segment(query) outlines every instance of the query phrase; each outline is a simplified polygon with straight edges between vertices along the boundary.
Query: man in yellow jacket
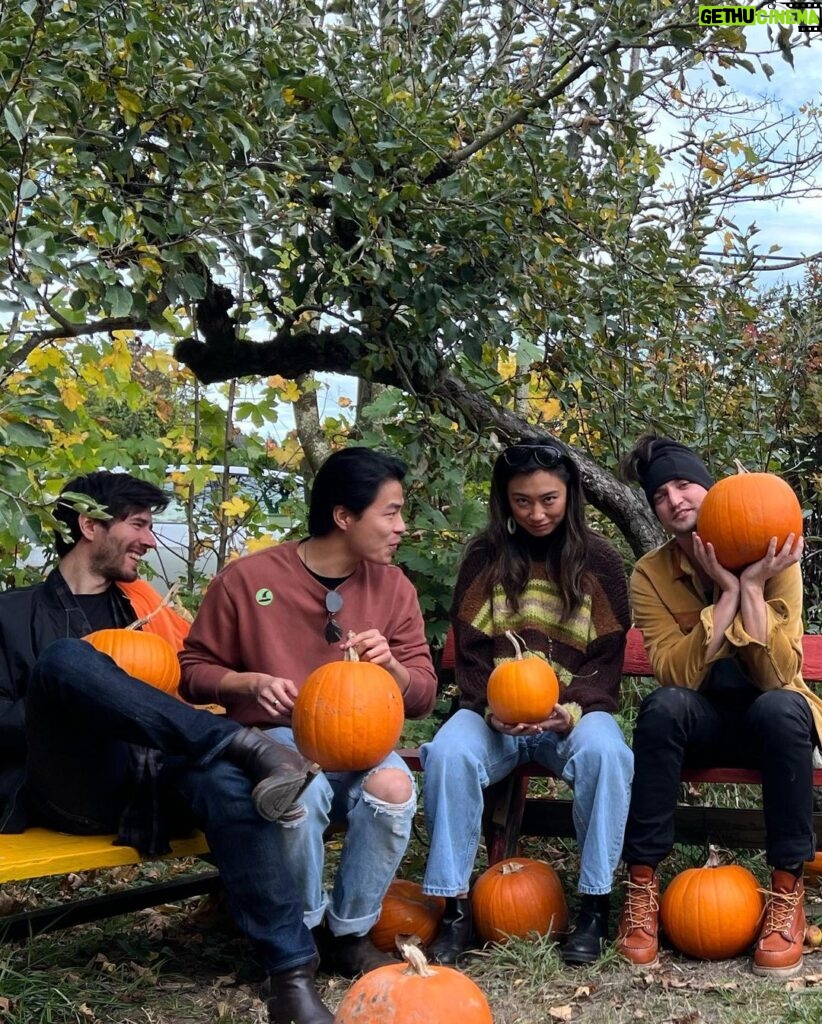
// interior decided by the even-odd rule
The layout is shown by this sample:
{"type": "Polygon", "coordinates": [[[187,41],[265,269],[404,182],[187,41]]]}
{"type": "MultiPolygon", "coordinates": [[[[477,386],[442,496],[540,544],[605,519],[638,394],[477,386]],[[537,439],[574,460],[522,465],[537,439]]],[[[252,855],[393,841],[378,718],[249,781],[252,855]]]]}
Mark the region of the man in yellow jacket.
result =
{"type": "Polygon", "coordinates": [[[774,978],[787,977],[801,968],[805,921],[803,909],[803,862],[813,857],[812,754],[817,741],[818,700],[802,682],[802,581],[800,567],[802,539],[791,534],[780,548],[774,538],[765,557],[735,574],[720,565],[710,544],[704,544],[696,532],[698,510],[713,481],[702,459],[688,448],[668,438],[645,435],[623,461],[625,476],[640,483],[652,509],[672,539],[639,559],[630,578],[634,622],[643,632],[646,649],[659,687],[643,700],[633,737],[635,772],[623,853],[628,869],[627,895],[619,927],[617,949],[632,963],[647,967],[657,962],[659,886],[655,868],[673,846],[675,809],[682,766],[738,765],[757,768],[762,772],[767,860],[773,871],[753,963],[754,974],[774,978]]]}

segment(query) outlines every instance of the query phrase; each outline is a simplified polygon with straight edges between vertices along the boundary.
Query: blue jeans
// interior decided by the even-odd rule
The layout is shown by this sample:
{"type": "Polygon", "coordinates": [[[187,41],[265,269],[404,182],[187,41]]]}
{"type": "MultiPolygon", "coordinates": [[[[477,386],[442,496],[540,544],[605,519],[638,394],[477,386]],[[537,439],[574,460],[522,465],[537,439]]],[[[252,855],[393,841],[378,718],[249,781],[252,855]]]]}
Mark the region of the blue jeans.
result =
{"type": "Polygon", "coordinates": [[[587,713],[565,738],[549,732],[531,736],[512,737],[491,729],[479,714],[463,708],[447,721],[432,740],[421,747],[421,759],[424,766],[424,806],[430,841],[430,849],[423,885],[424,893],[453,897],[467,892],[480,838],[483,803],[482,790],[510,774],[520,763],[537,762],[561,776],[574,791],[573,818],[580,855],[579,892],[594,895],[609,893],[620,856],[627,815],[634,759],[612,715],[602,712],[587,713]]]}
{"type": "Polygon", "coordinates": [[[255,946],[268,973],[278,973],[311,961],[316,952],[312,937],[302,921],[302,906],[295,883],[285,865],[278,826],[259,817],[251,799],[252,783],[242,771],[220,755],[241,725],[193,707],[127,675],[108,657],[83,640],[61,639],[48,646],[35,665],[26,698],[28,757],[27,792],[41,824],[75,833],[114,831],[127,794],[128,743],[149,747],[166,754],[161,786],[172,789],[205,832],[214,862],[220,870],[229,906],[237,924],[255,946]]]}
{"type": "MultiPolygon", "coordinates": [[[[278,824],[285,863],[304,897],[304,921],[309,928],[317,927],[325,916],[334,935],[365,935],[377,920],[383,899],[407,848],[416,805],[416,789],[404,804],[388,804],[362,789],[366,778],[384,768],[400,769],[410,777],[413,788],[413,776],[397,753],[391,752],[380,764],[366,772],[321,772],[299,798],[305,813],[301,819],[278,824]],[[330,899],[323,886],[324,836],[329,825],[345,824],[347,829],[330,899]]],[[[276,727],[268,733],[284,744],[295,746],[291,728],[276,727]]]]}

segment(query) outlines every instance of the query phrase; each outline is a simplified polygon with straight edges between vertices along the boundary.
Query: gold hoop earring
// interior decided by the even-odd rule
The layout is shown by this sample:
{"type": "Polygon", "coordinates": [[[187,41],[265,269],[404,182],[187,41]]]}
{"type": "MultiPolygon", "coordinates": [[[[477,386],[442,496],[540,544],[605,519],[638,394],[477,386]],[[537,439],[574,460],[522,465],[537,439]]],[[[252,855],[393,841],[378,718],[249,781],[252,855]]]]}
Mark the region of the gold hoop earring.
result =
{"type": "Polygon", "coordinates": [[[517,526],[513,516],[509,516],[506,521],[506,528],[509,535],[514,535],[516,531],[517,526]]]}

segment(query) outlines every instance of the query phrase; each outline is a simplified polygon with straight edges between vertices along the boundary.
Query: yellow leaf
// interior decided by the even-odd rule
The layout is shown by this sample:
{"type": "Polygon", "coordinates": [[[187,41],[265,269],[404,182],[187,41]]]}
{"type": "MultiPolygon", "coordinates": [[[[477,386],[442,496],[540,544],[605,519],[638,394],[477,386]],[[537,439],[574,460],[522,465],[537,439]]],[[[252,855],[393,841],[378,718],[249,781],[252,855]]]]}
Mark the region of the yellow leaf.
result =
{"type": "Polygon", "coordinates": [[[61,398],[63,403],[69,411],[75,411],[84,401],[84,396],[76,386],[73,384],[68,384],[61,388],[61,398]]]}
{"type": "Polygon", "coordinates": [[[285,402],[293,402],[300,398],[302,392],[294,381],[286,381],[286,386],[280,389],[280,399],[285,402]]]}
{"type": "Polygon", "coordinates": [[[142,100],[133,92],[123,87],[119,87],[115,91],[119,106],[123,112],[140,113],[143,108],[142,100]]]}
{"type": "Polygon", "coordinates": [[[220,508],[226,517],[240,517],[247,513],[251,506],[250,503],[236,495],[230,499],[220,503],[220,508]]]}
{"type": "Polygon", "coordinates": [[[269,387],[277,390],[286,386],[286,381],[282,376],[277,374],[269,377],[267,381],[269,387]]]}
{"type": "Polygon", "coordinates": [[[267,534],[260,535],[262,536],[249,538],[246,542],[244,550],[248,553],[253,553],[257,551],[277,545],[278,541],[274,536],[267,534]]]}
{"type": "Polygon", "coordinates": [[[158,275],[162,274],[162,265],[157,260],[150,257],[140,257],[139,262],[140,266],[149,271],[158,275]]]}
{"type": "Polygon", "coordinates": [[[40,372],[49,367],[60,368],[65,365],[65,354],[51,347],[39,347],[30,352],[27,358],[27,364],[33,372],[40,372]]]}
{"type": "Polygon", "coordinates": [[[296,105],[298,101],[295,90],[293,88],[287,87],[282,90],[282,96],[285,103],[289,105],[296,105]]]}

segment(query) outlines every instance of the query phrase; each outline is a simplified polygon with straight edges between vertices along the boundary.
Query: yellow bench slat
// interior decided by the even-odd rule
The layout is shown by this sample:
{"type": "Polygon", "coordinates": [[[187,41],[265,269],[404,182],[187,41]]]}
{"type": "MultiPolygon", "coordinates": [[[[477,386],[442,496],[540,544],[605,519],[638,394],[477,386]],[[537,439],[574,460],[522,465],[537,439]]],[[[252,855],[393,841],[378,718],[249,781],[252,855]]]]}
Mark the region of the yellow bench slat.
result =
{"type": "MultiPolygon", "coordinates": [[[[112,867],[140,863],[143,859],[134,847],[112,845],[113,836],[75,836],[40,828],[33,828],[19,834],[5,834],[0,837],[0,882],[19,881],[50,875],[57,875],[98,868],[112,867]]],[[[192,838],[171,841],[172,850],[166,857],[199,856],[209,851],[203,833],[196,833],[192,838]]]]}

